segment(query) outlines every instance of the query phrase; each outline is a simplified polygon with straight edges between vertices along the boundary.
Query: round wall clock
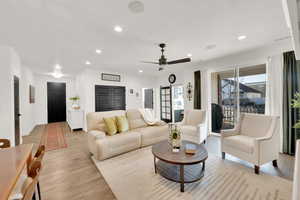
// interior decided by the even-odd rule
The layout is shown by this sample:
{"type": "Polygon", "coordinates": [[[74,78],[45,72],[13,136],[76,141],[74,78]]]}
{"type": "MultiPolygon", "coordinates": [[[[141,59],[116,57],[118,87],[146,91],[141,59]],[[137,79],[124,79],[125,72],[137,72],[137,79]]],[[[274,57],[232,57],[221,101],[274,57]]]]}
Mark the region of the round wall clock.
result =
{"type": "Polygon", "coordinates": [[[168,80],[170,84],[174,84],[176,80],[176,78],[175,74],[171,74],[171,76],[170,74],[168,80]]]}

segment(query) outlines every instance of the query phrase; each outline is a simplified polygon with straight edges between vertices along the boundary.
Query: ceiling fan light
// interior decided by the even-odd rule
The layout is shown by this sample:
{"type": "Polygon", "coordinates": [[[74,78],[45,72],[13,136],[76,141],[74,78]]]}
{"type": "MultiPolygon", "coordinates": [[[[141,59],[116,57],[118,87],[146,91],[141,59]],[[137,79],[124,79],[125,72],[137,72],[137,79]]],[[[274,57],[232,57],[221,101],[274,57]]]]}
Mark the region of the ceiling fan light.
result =
{"type": "Polygon", "coordinates": [[[56,71],[52,73],[52,75],[53,77],[58,79],[63,77],[63,74],[60,72],[56,71]]]}

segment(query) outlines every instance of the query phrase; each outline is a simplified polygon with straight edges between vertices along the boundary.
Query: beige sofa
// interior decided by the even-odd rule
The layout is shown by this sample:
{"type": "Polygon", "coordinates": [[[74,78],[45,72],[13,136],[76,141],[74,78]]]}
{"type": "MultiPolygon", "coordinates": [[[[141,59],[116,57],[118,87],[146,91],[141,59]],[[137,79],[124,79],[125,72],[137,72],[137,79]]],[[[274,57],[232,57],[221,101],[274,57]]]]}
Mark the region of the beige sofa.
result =
{"type": "Polygon", "coordinates": [[[87,114],[88,145],[90,151],[93,155],[95,159],[99,160],[103,160],[123,153],[127,152],[159,142],[168,138],[168,127],[164,122],[160,125],[151,126],[147,125],[139,111],[135,109],[125,111],[121,110],[104,112],[95,112],[87,114]],[[111,136],[107,136],[105,133],[105,125],[103,119],[105,117],[121,116],[119,115],[126,115],[129,123],[130,130],[127,132],[118,134],[111,136]]]}

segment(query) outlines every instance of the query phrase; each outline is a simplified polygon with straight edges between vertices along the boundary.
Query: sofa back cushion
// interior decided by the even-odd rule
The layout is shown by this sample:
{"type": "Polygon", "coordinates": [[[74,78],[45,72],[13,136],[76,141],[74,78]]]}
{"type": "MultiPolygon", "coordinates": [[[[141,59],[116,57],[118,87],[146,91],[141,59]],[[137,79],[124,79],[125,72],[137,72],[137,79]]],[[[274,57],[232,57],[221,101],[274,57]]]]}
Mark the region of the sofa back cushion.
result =
{"type": "Polygon", "coordinates": [[[129,124],[130,129],[142,128],[147,126],[147,124],[144,120],[143,117],[138,109],[130,109],[128,110],[127,110],[126,114],[129,124]]]}
{"type": "Polygon", "coordinates": [[[204,122],[205,121],[205,117],[206,113],[205,110],[199,110],[193,109],[195,110],[185,110],[184,115],[184,124],[187,125],[196,126],[204,122]]]}
{"type": "Polygon", "coordinates": [[[266,136],[268,132],[271,127],[273,120],[276,120],[276,117],[266,115],[258,114],[241,114],[241,123],[240,132],[243,136],[244,135],[257,138],[258,137],[262,137],[266,136]]]}
{"type": "Polygon", "coordinates": [[[125,111],[123,110],[117,110],[115,111],[110,111],[100,112],[96,112],[88,113],[87,116],[87,130],[89,131],[93,130],[97,130],[105,132],[107,132],[106,130],[106,126],[103,119],[105,117],[113,117],[123,115],[125,115],[125,111]]]}

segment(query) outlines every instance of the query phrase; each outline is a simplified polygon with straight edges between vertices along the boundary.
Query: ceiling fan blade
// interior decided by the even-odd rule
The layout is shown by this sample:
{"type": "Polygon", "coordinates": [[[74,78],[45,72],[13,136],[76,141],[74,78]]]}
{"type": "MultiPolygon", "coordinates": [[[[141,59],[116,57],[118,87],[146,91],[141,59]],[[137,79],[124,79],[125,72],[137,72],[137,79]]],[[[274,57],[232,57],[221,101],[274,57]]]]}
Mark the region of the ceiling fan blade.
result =
{"type": "Polygon", "coordinates": [[[167,62],[168,65],[175,64],[183,63],[190,62],[191,62],[191,58],[185,58],[183,59],[175,60],[167,62]]]}
{"type": "Polygon", "coordinates": [[[159,64],[159,62],[151,62],[145,61],[141,61],[142,63],[151,64],[159,64]]]}

